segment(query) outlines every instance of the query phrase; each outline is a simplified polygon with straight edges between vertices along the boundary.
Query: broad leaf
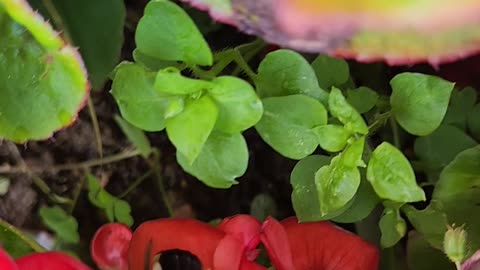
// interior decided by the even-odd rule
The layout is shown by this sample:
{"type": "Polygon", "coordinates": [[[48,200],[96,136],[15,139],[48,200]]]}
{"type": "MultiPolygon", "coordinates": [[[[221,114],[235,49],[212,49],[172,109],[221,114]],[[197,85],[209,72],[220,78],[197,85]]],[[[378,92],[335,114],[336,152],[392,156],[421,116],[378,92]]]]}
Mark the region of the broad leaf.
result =
{"type": "Polygon", "coordinates": [[[118,63],[124,38],[123,32],[126,14],[125,6],[123,0],[70,0],[66,1],[62,0],[52,0],[51,4],[56,11],[56,14],[50,14],[50,17],[59,16],[62,25],[57,25],[72,41],[78,48],[85,63],[89,74],[89,79],[92,85],[93,89],[100,89],[110,73],[118,63]]]}
{"type": "Polygon", "coordinates": [[[115,99],[118,105],[123,118],[132,124],[146,131],[159,131],[165,129],[165,118],[168,114],[171,104],[176,104],[180,106],[177,113],[183,109],[183,99],[179,97],[165,97],[160,95],[153,87],[156,73],[148,71],[141,65],[132,63],[122,63],[116,69],[111,92],[115,99]]]}
{"type": "Polygon", "coordinates": [[[480,165],[480,145],[472,148],[465,150],[456,156],[454,160],[444,168],[436,185],[431,199],[437,200],[443,205],[443,209],[447,215],[449,223],[462,224],[467,224],[466,228],[469,237],[470,251],[476,250],[480,248],[480,231],[476,228],[480,227],[480,217],[474,213],[480,212],[480,165]]]}
{"type": "Polygon", "coordinates": [[[447,110],[443,123],[452,125],[457,127],[463,130],[466,130],[468,114],[473,110],[477,98],[477,94],[476,90],[470,87],[468,87],[462,90],[454,90],[451,95],[450,105],[447,110]]]}
{"type": "Polygon", "coordinates": [[[256,81],[256,89],[261,98],[284,96],[298,94],[304,94],[315,98],[321,101],[325,104],[328,98],[328,93],[323,90],[318,86],[318,82],[314,71],[310,65],[303,56],[293,51],[287,50],[278,50],[268,54],[259,65],[258,72],[258,77],[256,81]]]}
{"type": "Polygon", "coordinates": [[[328,215],[336,212],[346,206],[348,202],[352,200],[357,191],[360,184],[361,177],[358,167],[364,164],[361,158],[363,153],[365,138],[362,138],[355,141],[341,153],[333,158],[328,166],[321,167],[315,174],[315,183],[318,195],[320,206],[320,212],[322,216],[328,215]]]}
{"type": "Polygon", "coordinates": [[[411,166],[407,158],[402,153],[402,152],[387,142],[384,142],[377,147],[373,152],[367,168],[367,178],[380,198],[386,199],[398,202],[413,202],[422,201],[426,200],[424,191],[417,185],[415,175],[411,166]]]}
{"type": "Polygon", "coordinates": [[[139,21],[135,35],[135,41],[140,52],[148,56],[154,57],[161,60],[180,61],[184,62],[190,65],[211,65],[213,61],[212,53],[203,37],[193,22],[182,8],[170,1],[166,0],[153,0],[148,3],[143,17],[139,21]]]}
{"type": "Polygon", "coordinates": [[[88,86],[85,69],[77,51],[72,47],[64,42],[42,18],[31,10],[26,1],[2,0],[0,4],[0,31],[2,35],[0,41],[0,97],[0,138],[4,138],[20,143],[30,140],[46,139],[51,136],[53,132],[71,124],[74,120],[79,110],[83,105],[88,93],[88,86]]]}
{"type": "Polygon", "coordinates": [[[407,262],[410,270],[455,270],[456,268],[454,264],[449,260],[443,252],[430,246],[430,244],[423,238],[421,234],[414,231],[411,231],[408,236],[407,247],[407,262]]]}
{"type": "Polygon", "coordinates": [[[442,251],[444,237],[448,224],[447,217],[443,211],[441,206],[439,202],[432,201],[428,207],[422,210],[416,210],[413,206],[409,205],[403,205],[402,210],[406,215],[410,222],[418,232],[422,234],[423,238],[429,242],[431,246],[436,248],[442,251]]]}
{"type": "Polygon", "coordinates": [[[58,206],[52,207],[44,207],[40,208],[39,214],[41,218],[43,223],[49,228],[54,231],[58,238],[66,243],[70,243],[74,244],[80,242],[80,237],[78,231],[78,224],[76,220],[73,216],[68,215],[63,209],[58,206]]]}
{"type": "Polygon", "coordinates": [[[199,154],[213,129],[218,116],[218,108],[209,96],[204,96],[195,100],[187,101],[185,108],[180,114],[166,120],[166,129],[169,139],[180,153],[187,159],[189,164],[193,163],[199,154]]]}
{"type": "Polygon", "coordinates": [[[329,108],[330,113],[344,124],[347,131],[358,133],[364,135],[368,133],[368,128],[364,120],[361,115],[357,112],[353,106],[349,104],[339,89],[333,87],[329,96],[328,102],[329,108]]]}
{"type": "Polygon", "coordinates": [[[318,147],[318,141],[316,136],[312,129],[317,126],[326,124],[327,120],[327,112],[323,105],[318,101],[313,98],[303,95],[289,95],[291,96],[273,97],[263,99],[264,113],[261,119],[255,127],[263,140],[279,153],[286,157],[293,159],[301,159],[311,154],[318,147]]]}
{"type": "Polygon", "coordinates": [[[263,112],[263,105],[252,86],[247,82],[239,78],[228,76],[223,76],[214,79],[212,82],[214,86],[209,92],[210,97],[215,101],[219,110],[219,114],[215,128],[226,133],[234,133],[243,131],[253,126],[261,119],[263,112]]]}
{"type": "Polygon", "coordinates": [[[186,95],[193,94],[198,92],[207,91],[215,86],[211,82],[202,80],[189,78],[182,75],[178,69],[172,67],[168,67],[159,71],[156,76],[154,86],[157,91],[161,94],[166,95],[186,95]]]}
{"type": "Polygon", "coordinates": [[[134,49],[132,55],[135,62],[136,63],[140,64],[151,71],[158,71],[161,69],[167,68],[173,66],[174,66],[178,63],[175,61],[171,61],[163,60],[150,56],[146,55],[137,49],[134,49]]]}
{"type": "Polygon", "coordinates": [[[119,222],[131,227],[133,223],[133,218],[130,213],[131,209],[130,205],[125,201],[117,198],[106,191],[102,187],[97,179],[92,175],[87,175],[88,193],[88,198],[91,203],[104,211],[110,223],[111,222],[119,222]]]}
{"type": "Polygon", "coordinates": [[[320,203],[318,197],[317,189],[315,183],[315,174],[321,167],[326,166],[330,163],[331,158],[326,156],[316,155],[311,155],[299,161],[295,166],[290,175],[290,183],[293,189],[291,196],[293,206],[297,218],[302,222],[324,220],[320,212],[320,203]]]}
{"type": "Polygon", "coordinates": [[[454,84],[437,77],[428,75],[413,73],[403,73],[394,77],[390,82],[392,89],[392,94],[390,100],[393,115],[399,124],[409,133],[420,136],[425,136],[431,133],[439,127],[446,113],[450,97],[454,84]]]}
{"type": "Polygon", "coordinates": [[[379,98],[379,96],[376,92],[371,89],[367,87],[360,87],[353,90],[347,90],[347,102],[353,106],[359,114],[365,113],[371,110],[376,104],[379,98]]]}
{"type": "Polygon", "coordinates": [[[331,88],[332,86],[339,87],[343,84],[346,83],[349,78],[349,67],[347,62],[342,59],[334,58],[324,54],[320,54],[312,63],[311,65],[315,72],[319,84],[321,88],[327,90],[331,88]]]}
{"type": "Polygon", "coordinates": [[[342,126],[329,124],[331,125],[324,125],[314,128],[314,131],[317,136],[320,147],[330,152],[337,152],[342,150],[346,146],[348,139],[353,135],[342,126]]]}
{"type": "Polygon", "coordinates": [[[0,219],[0,238],[1,248],[5,250],[8,254],[15,258],[21,257],[28,254],[36,252],[43,252],[44,248],[40,246],[37,242],[10,224],[0,219]]]}
{"type": "Polygon", "coordinates": [[[114,119],[124,133],[130,141],[138,150],[143,157],[146,158],[149,156],[152,151],[150,143],[143,131],[132,125],[118,115],[114,115],[114,119]]]}
{"type": "Polygon", "coordinates": [[[454,159],[456,155],[462,151],[479,144],[457,127],[443,124],[430,135],[424,137],[420,137],[415,140],[414,149],[416,154],[424,164],[428,170],[439,170],[446,166],[450,162],[454,159]]]}
{"type": "Polygon", "coordinates": [[[384,211],[383,215],[379,222],[380,232],[381,230],[381,247],[386,248],[394,246],[399,240],[405,236],[406,232],[406,223],[404,219],[400,215],[398,209],[386,208],[384,211]]]}
{"type": "Polygon", "coordinates": [[[245,140],[241,134],[237,133],[229,135],[218,132],[212,132],[204,145],[195,161],[191,165],[187,157],[177,150],[177,160],[184,170],[197,178],[210,187],[219,188],[228,188],[237,183],[235,179],[243,175],[247,169],[248,161],[248,149],[245,140]]]}
{"type": "Polygon", "coordinates": [[[468,126],[468,128],[473,137],[480,141],[480,104],[477,104],[470,112],[468,116],[468,122],[467,120],[468,126]]]}

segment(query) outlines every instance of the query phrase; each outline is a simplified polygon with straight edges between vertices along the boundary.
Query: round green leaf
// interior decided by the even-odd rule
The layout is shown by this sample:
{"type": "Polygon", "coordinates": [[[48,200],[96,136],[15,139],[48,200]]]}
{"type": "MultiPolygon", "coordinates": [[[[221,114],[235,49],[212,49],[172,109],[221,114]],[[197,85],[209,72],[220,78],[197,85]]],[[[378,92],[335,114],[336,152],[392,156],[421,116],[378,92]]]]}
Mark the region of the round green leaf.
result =
{"type": "Polygon", "coordinates": [[[428,75],[413,73],[403,73],[394,77],[390,82],[392,89],[392,94],[390,100],[393,114],[398,123],[408,132],[414,135],[423,136],[428,135],[438,128],[447,111],[450,95],[454,87],[454,84],[437,77],[428,75]]]}
{"type": "Polygon", "coordinates": [[[480,218],[477,214],[480,210],[480,146],[478,146],[465,150],[456,156],[454,160],[444,168],[436,185],[431,199],[440,201],[450,223],[461,224],[467,224],[466,229],[468,233],[470,248],[473,251],[480,248],[480,232],[478,229],[480,226],[480,218]]]}
{"type": "Polygon", "coordinates": [[[71,124],[76,117],[78,111],[84,104],[88,94],[88,86],[86,72],[78,53],[73,47],[66,45],[46,22],[36,13],[31,10],[26,1],[5,0],[0,2],[0,31],[3,35],[0,39],[0,94],[0,138],[4,138],[20,143],[30,140],[44,139],[50,137],[53,132],[71,124]]]}
{"type": "Polygon", "coordinates": [[[352,134],[346,130],[343,126],[337,125],[323,125],[317,127],[313,129],[317,136],[320,147],[330,152],[337,152],[343,150],[346,145],[348,140],[352,134]]]}
{"type": "Polygon", "coordinates": [[[295,159],[301,159],[311,154],[318,147],[318,141],[315,134],[312,129],[316,126],[326,124],[327,120],[327,113],[323,105],[318,101],[313,98],[303,95],[292,95],[290,96],[263,98],[264,113],[261,119],[255,127],[263,140],[279,153],[288,158],[295,159]]]}
{"type": "Polygon", "coordinates": [[[156,73],[147,71],[144,67],[138,64],[130,63],[122,63],[116,69],[111,92],[115,99],[122,115],[128,122],[146,131],[159,131],[165,129],[165,117],[168,115],[171,104],[183,104],[183,99],[179,97],[168,97],[162,96],[155,90],[153,85],[155,79],[156,73]]]}
{"type": "Polygon", "coordinates": [[[467,124],[467,119],[468,115],[474,107],[477,99],[477,93],[475,89],[470,87],[460,90],[456,89],[452,92],[451,97],[450,104],[448,108],[445,116],[443,120],[443,124],[449,124],[457,127],[465,131],[467,124]]]}
{"type": "Polygon", "coordinates": [[[158,72],[155,79],[154,87],[160,94],[177,95],[187,95],[202,91],[206,91],[212,88],[215,85],[210,82],[202,80],[194,79],[183,76],[177,68],[169,67],[159,71],[158,72]]]}
{"type": "Polygon", "coordinates": [[[228,76],[223,76],[215,79],[211,82],[215,85],[209,92],[210,97],[215,101],[219,109],[219,116],[217,120],[215,128],[223,132],[230,133],[234,133],[243,131],[253,126],[261,119],[263,112],[263,105],[252,86],[247,82],[239,78],[228,76]]]}
{"type": "Polygon", "coordinates": [[[456,155],[462,151],[474,146],[478,144],[474,140],[458,128],[450,125],[443,124],[430,135],[423,137],[419,137],[415,140],[414,149],[415,153],[425,165],[428,170],[439,170],[446,166],[450,162],[454,159],[456,155]]]}
{"type": "Polygon", "coordinates": [[[138,48],[143,54],[163,60],[181,61],[191,65],[195,64],[202,65],[211,65],[213,61],[212,53],[208,45],[194,23],[182,8],[170,1],[166,0],[152,0],[146,6],[144,15],[140,20],[135,35],[135,40],[138,48]]]}
{"type": "Polygon", "coordinates": [[[324,54],[320,54],[312,63],[311,65],[315,72],[319,84],[322,89],[329,89],[333,86],[339,87],[343,84],[346,83],[349,78],[349,68],[348,64],[345,60],[332,57],[324,54]]]}
{"type": "Polygon", "coordinates": [[[367,112],[371,110],[376,104],[379,98],[379,96],[376,92],[371,89],[367,87],[360,87],[353,90],[347,90],[347,102],[353,106],[357,111],[358,113],[362,114],[367,112]]]}
{"type": "Polygon", "coordinates": [[[2,247],[8,254],[14,258],[18,258],[31,253],[37,252],[41,252],[45,251],[44,248],[39,245],[32,239],[16,228],[10,224],[0,219],[0,242],[2,247]]]}
{"type": "Polygon", "coordinates": [[[237,183],[235,179],[243,175],[247,169],[248,161],[248,149],[244,138],[240,133],[232,134],[226,134],[218,132],[212,132],[194,162],[190,164],[186,156],[177,150],[177,160],[183,169],[200,180],[208,186],[216,188],[228,188],[237,183]]]}
{"type": "Polygon", "coordinates": [[[394,246],[399,240],[405,236],[406,232],[406,223],[404,219],[400,215],[398,209],[386,208],[382,217],[379,222],[379,225],[381,233],[381,246],[384,248],[388,248],[394,246]]]}
{"type": "Polygon", "coordinates": [[[320,203],[318,199],[318,194],[316,190],[315,179],[315,174],[321,167],[326,166],[330,163],[331,158],[326,156],[316,155],[311,155],[299,161],[295,166],[290,175],[290,183],[293,189],[291,196],[293,207],[300,222],[316,221],[324,219],[320,212],[320,203]]]}
{"type": "Polygon", "coordinates": [[[315,174],[315,183],[320,205],[320,212],[322,216],[329,215],[337,212],[341,209],[345,208],[348,202],[350,202],[355,195],[360,184],[361,177],[357,166],[362,164],[361,157],[363,152],[364,142],[364,138],[356,140],[356,141],[341,153],[333,158],[328,166],[321,167],[315,174]]]}
{"type": "Polygon", "coordinates": [[[258,70],[258,76],[256,82],[256,89],[261,98],[284,96],[298,94],[304,94],[315,98],[326,104],[329,94],[319,87],[317,79],[314,71],[304,57],[294,51],[282,49],[269,53],[260,64],[258,70]]]}
{"type": "Polygon", "coordinates": [[[426,200],[424,191],[417,185],[414,172],[407,158],[402,153],[402,152],[387,142],[384,142],[377,147],[373,152],[367,168],[367,178],[372,185],[375,191],[380,198],[386,199],[398,202],[413,202],[422,201],[426,200]]]}
{"type": "Polygon", "coordinates": [[[348,103],[340,90],[334,87],[333,87],[329,96],[328,102],[329,108],[330,113],[345,125],[345,129],[349,131],[358,133],[364,135],[368,133],[368,128],[364,120],[361,115],[357,112],[353,106],[348,103]]]}
{"type": "Polygon", "coordinates": [[[204,96],[196,100],[189,101],[186,105],[184,110],[179,114],[166,120],[166,128],[167,134],[170,140],[176,148],[178,152],[182,153],[188,161],[189,165],[193,163],[199,154],[213,129],[218,116],[218,109],[215,104],[209,96],[204,96]]]}
{"type": "Polygon", "coordinates": [[[468,116],[468,122],[467,120],[468,126],[468,128],[473,137],[480,141],[480,104],[477,104],[470,112],[468,116]]]}

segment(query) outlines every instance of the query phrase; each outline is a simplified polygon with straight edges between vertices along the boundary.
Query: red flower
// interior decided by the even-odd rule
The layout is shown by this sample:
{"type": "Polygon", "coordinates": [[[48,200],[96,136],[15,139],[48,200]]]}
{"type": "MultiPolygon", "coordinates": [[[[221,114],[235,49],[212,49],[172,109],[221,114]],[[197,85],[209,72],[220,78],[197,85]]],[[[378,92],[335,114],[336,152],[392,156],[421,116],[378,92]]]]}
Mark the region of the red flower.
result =
{"type": "Polygon", "coordinates": [[[261,239],[272,262],[277,270],[376,270],[378,267],[379,255],[377,248],[351,233],[339,228],[328,222],[313,222],[299,223],[295,217],[291,217],[281,222],[269,217],[263,224],[261,239]]]}
{"type": "Polygon", "coordinates": [[[106,224],[99,228],[95,234],[91,242],[91,255],[94,261],[101,270],[128,270],[127,254],[130,241],[132,237],[132,231],[126,226],[119,223],[109,223],[111,224],[106,224]]]}
{"type": "Polygon", "coordinates": [[[33,270],[31,269],[39,270],[90,270],[90,268],[85,265],[81,262],[65,254],[58,252],[46,252],[34,253],[24,256],[13,261],[7,253],[0,248],[0,270],[33,270]]]}
{"type": "Polygon", "coordinates": [[[129,270],[142,270],[152,266],[154,257],[168,250],[176,250],[187,251],[198,258],[202,266],[202,269],[219,270],[233,270],[237,269],[246,270],[259,270],[265,268],[254,263],[252,250],[260,232],[260,223],[247,216],[237,216],[224,221],[220,227],[215,227],[199,221],[190,219],[178,219],[174,218],[166,219],[162,219],[146,222],[139,226],[133,234],[130,244],[128,255],[129,265],[129,270]],[[248,230],[240,231],[239,224],[243,224],[247,226],[248,230]],[[257,229],[255,234],[255,225],[257,229]]]}

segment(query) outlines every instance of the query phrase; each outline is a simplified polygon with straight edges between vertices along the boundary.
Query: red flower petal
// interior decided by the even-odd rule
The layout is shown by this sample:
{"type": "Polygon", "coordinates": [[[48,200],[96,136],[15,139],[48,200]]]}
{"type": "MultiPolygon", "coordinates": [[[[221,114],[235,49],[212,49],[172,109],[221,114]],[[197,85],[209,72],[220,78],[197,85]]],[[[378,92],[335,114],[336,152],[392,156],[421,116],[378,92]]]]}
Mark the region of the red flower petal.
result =
{"type": "MultiPolygon", "coordinates": [[[[353,234],[335,226],[329,222],[314,222],[298,223],[297,219],[293,217],[280,222],[288,236],[288,241],[292,252],[294,267],[289,269],[303,270],[312,269],[347,270],[373,270],[378,269],[379,253],[376,247],[353,234]]],[[[284,246],[279,246],[280,243],[272,241],[270,237],[266,239],[269,243],[266,247],[271,250],[268,252],[283,255],[279,250],[284,250],[284,246]]],[[[269,232],[272,226],[266,226],[264,230],[266,235],[273,235],[274,232],[269,232]]],[[[280,229],[273,227],[276,232],[280,229]]],[[[276,267],[275,261],[272,261],[276,267]]]]}
{"type": "Polygon", "coordinates": [[[76,259],[65,254],[58,252],[43,252],[39,253],[33,253],[20,258],[15,260],[19,270],[91,270],[91,269],[76,259]]]}
{"type": "Polygon", "coordinates": [[[196,256],[202,265],[202,269],[214,269],[214,256],[216,248],[225,235],[222,231],[208,224],[192,219],[179,219],[171,218],[169,219],[162,219],[146,222],[139,226],[133,234],[128,253],[129,269],[134,270],[142,270],[146,267],[151,267],[154,257],[164,251],[171,250],[178,250],[187,251],[196,256]]]}
{"type": "Polygon", "coordinates": [[[261,241],[263,244],[272,263],[277,270],[293,270],[295,269],[292,257],[292,254],[287,233],[284,227],[274,218],[268,217],[263,224],[262,230],[261,241]]]}
{"type": "Polygon", "coordinates": [[[18,269],[12,258],[0,247],[0,269],[3,270],[18,270],[18,269]]]}
{"type": "Polygon", "coordinates": [[[91,242],[91,255],[94,261],[100,269],[128,270],[127,254],[130,241],[132,237],[132,231],[126,226],[119,223],[109,223],[111,224],[106,224],[99,228],[95,234],[91,242]]]}
{"type": "MultiPolygon", "coordinates": [[[[247,215],[238,215],[226,218],[222,220],[218,227],[220,229],[226,233],[233,236],[237,239],[242,242],[247,251],[253,250],[257,247],[260,242],[260,234],[262,223],[255,218],[251,216],[247,215]]],[[[254,260],[255,258],[251,259],[254,260]]]]}

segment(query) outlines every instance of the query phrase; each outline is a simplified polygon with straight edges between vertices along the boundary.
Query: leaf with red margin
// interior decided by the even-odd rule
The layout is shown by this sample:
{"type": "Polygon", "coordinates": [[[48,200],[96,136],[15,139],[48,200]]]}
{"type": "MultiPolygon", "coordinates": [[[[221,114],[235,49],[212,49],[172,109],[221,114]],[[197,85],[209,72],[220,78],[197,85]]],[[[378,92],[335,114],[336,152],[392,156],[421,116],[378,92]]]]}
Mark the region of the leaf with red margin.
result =
{"type": "Polygon", "coordinates": [[[25,0],[0,0],[0,31],[3,35],[0,39],[0,108],[0,138],[4,138],[20,143],[29,140],[45,139],[51,136],[53,132],[69,125],[74,121],[80,108],[84,105],[88,94],[89,86],[85,69],[77,50],[65,43],[51,27],[37,14],[33,11],[25,0]]]}
{"type": "Polygon", "coordinates": [[[466,57],[480,51],[480,2],[476,0],[445,0],[440,3],[435,0],[393,0],[389,1],[379,0],[360,1],[354,0],[333,1],[329,0],[234,0],[228,1],[190,0],[194,5],[210,11],[212,17],[231,23],[246,33],[257,35],[269,42],[305,52],[320,52],[346,58],[352,58],[364,62],[383,60],[392,65],[428,62],[434,65],[466,57]],[[227,1],[231,3],[231,9],[219,9],[219,2],[224,5],[227,1]]]}

